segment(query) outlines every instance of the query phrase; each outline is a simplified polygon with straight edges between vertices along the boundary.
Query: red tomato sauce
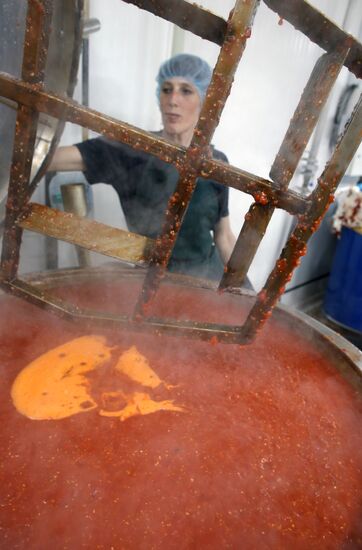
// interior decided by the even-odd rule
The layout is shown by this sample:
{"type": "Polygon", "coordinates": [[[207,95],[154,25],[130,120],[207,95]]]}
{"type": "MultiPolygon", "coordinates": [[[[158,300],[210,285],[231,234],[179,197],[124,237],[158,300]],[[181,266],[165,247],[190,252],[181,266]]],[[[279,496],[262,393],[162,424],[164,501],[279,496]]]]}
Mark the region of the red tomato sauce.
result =
{"type": "MultiPolygon", "coordinates": [[[[339,372],[332,363],[340,351],[332,351],[290,321],[273,316],[254,343],[244,347],[131,332],[88,328],[80,323],[68,322],[11,296],[1,296],[0,333],[1,392],[0,548],[39,549],[197,549],[202,548],[283,549],[349,549],[362,547],[361,506],[362,482],[361,401],[356,389],[339,372]],[[80,414],[51,420],[31,419],[16,410],[10,391],[19,372],[43,354],[72,340],[90,334],[100,335],[114,351],[102,367],[85,374],[93,406],[80,414]],[[120,391],[126,394],[146,392],[153,403],[168,400],[178,407],[123,418],[100,414],[100,410],[123,407],[120,391]],[[114,368],[122,354],[135,347],[161,384],[149,382],[146,388],[114,368]],[[112,395],[118,395],[116,404],[112,404],[112,395]]],[[[165,285],[156,302],[152,314],[227,323],[241,323],[243,315],[238,297],[165,285]]],[[[57,288],[57,294],[81,305],[124,314],[131,311],[139,289],[136,283],[118,281],[106,285],[90,282],[57,288]]]]}

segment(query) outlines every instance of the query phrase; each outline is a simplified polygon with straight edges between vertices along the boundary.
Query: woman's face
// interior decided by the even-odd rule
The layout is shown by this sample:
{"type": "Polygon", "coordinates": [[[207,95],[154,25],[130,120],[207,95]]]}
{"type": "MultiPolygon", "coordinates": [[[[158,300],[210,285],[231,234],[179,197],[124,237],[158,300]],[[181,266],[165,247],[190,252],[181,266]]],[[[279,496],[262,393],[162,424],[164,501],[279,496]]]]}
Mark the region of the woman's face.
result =
{"type": "Polygon", "coordinates": [[[163,131],[164,136],[174,142],[185,146],[189,146],[201,109],[201,102],[199,94],[196,88],[193,84],[181,77],[177,77],[164,81],[161,88],[160,97],[160,106],[164,130],[163,131]]]}

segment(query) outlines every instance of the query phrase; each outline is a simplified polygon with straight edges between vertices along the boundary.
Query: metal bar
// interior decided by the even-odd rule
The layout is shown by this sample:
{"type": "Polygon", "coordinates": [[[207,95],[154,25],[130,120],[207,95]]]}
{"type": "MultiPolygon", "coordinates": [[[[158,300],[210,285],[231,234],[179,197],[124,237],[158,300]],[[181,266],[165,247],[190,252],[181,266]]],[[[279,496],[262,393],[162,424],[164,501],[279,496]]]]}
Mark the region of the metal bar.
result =
{"type": "Polygon", "coordinates": [[[53,209],[36,203],[30,203],[26,211],[17,221],[17,225],[23,229],[35,232],[73,244],[101,254],[125,261],[143,265],[148,261],[153,244],[152,240],[137,234],[117,229],[95,221],[72,214],[53,209]]]}
{"type": "Polygon", "coordinates": [[[250,30],[259,0],[238,0],[230,15],[224,42],[220,51],[194,133],[184,161],[179,168],[180,177],[177,187],[168,204],[165,222],[160,236],[156,241],[149,270],[146,275],[140,297],[135,309],[135,316],[143,315],[147,310],[157,291],[171,256],[174,245],[189,203],[192,197],[201,166],[200,160],[207,157],[211,140],[230,92],[236,69],[246,46],[246,42],[251,34],[250,30]]]}
{"type": "MultiPolygon", "coordinates": [[[[270,171],[270,176],[282,190],[286,190],[297,167],[302,154],[310,138],[317,123],[320,114],[327,100],[331,90],[339,74],[349,50],[349,46],[345,45],[334,52],[323,54],[316,63],[301,97],[283,141],[270,171]]],[[[255,204],[249,211],[220,284],[220,289],[226,289],[230,286],[242,286],[244,280],[274,212],[274,207],[255,204]]]]}
{"type": "Polygon", "coordinates": [[[287,131],[270,171],[270,176],[273,181],[278,183],[283,189],[287,188],[318,121],[320,114],[339,75],[349,51],[349,45],[347,44],[330,53],[323,54],[317,61],[291,120],[287,131]]]}
{"type": "Polygon", "coordinates": [[[25,299],[29,302],[48,310],[54,314],[69,320],[80,321],[89,327],[118,328],[140,332],[152,332],[158,335],[162,334],[211,341],[238,344],[243,343],[239,326],[205,323],[193,321],[180,321],[169,319],[148,318],[141,321],[125,315],[118,315],[100,312],[72,305],[42,289],[19,279],[11,281],[5,281],[0,279],[0,286],[7,292],[11,292],[11,294],[25,299]]]}
{"type": "Polygon", "coordinates": [[[0,97],[0,104],[2,104],[14,110],[16,110],[18,109],[18,105],[16,102],[9,99],[6,99],[2,97],[0,97]]]}
{"type": "Polygon", "coordinates": [[[24,40],[24,49],[22,71],[22,79],[35,86],[40,88],[43,84],[45,75],[46,57],[49,45],[50,32],[53,7],[53,0],[28,0],[28,7],[26,23],[26,28],[24,40]]]}
{"type": "MultiPolygon", "coordinates": [[[[67,0],[60,3],[58,0],[56,5],[55,3],[55,8],[62,6],[64,11],[74,10],[72,21],[72,30],[70,42],[64,45],[66,51],[68,51],[68,55],[71,60],[69,71],[66,93],[66,97],[72,97],[77,81],[78,68],[82,42],[83,18],[83,0],[67,0]]],[[[64,127],[64,121],[57,117],[58,121],[53,136],[49,143],[48,152],[33,179],[30,183],[30,193],[32,194],[40,181],[45,175],[53,154],[58,146],[64,127]]],[[[42,116],[41,121],[41,125],[48,126],[47,122],[42,116]]],[[[55,22],[53,13],[51,25],[53,26],[55,22]]],[[[58,29],[58,32],[62,33],[62,29],[58,29]]],[[[52,129],[55,126],[49,125],[52,129]]]]}
{"type": "MultiPolygon", "coordinates": [[[[6,278],[11,279],[16,276],[18,269],[22,231],[15,222],[30,198],[29,180],[35,143],[38,118],[38,112],[31,107],[20,105],[18,109],[14,142],[14,147],[8,194],[1,262],[1,269],[6,278]]],[[[44,73],[49,39],[52,10],[52,0],[29,0],[27,13],[22,72],[22,79],[28,81],[33,88],[42,86],[44,79],[44,73]]]]}
{"type": "MultiPolygon", "coordinates": [[[[127,124],[90,109],[84,108],[72,100],[61,98],[42,91],[34,90],[26,84],[4,73],[0,73],[0,94],[13,98],[17,101],[54,117],[61,117],[67,121],[85,126],[112,139],[125,143],[135,149],[145,151],[157,156],[166,162],[171,162],[178,166],[183,162],[186,154],[186,149],[127,124]]],[[[266,196],[267,201],[292,213],[300,213],[304,211],[306,206],[306,199],[291,191],[287,193],[283,192],[270,181],[219,161],[213,159],[203,158],[200,162],[199,175],[216,181],[252,195],[256,198],[266,196]]]]}
{"type": "MultiPolygon", "coordinates": [[[[46,270],[53,270],[58,268],[58,242],[52,238],[46,237],[45,242],[45,252],[46,270]]],[[[45,176],[45,204],[48,208],[51,205],[50,200],[50,184],[52,180],[54,174],[49,172],[45,176]]]]}
{"type": "MultiPolygon", "coordinates": [[[[282,18],[289,22],[298,30],[302,32],[313,42],[326,51],[332,51],[348,37],[351,45],[351,49],[345,61],[345,66],[360,79],[362,72],[362,46],[356,39],[341,29],[310,4],[303,0],[264,0],[265,4],[282,18]]],[[[194,4],[190,4],[183,0],[158,0],[156,4],[153,0],[122,0],[137,6],[174,23],[180,27],[217,44],[222,45],[226,30],[226,21],[194,4]]]]}
{"type": "Polygon", "coordinates": [[[265,4],[279,15],[283,19],[287,21],[306,36],[313,42],[326,51],[332,51],[338,48],[341,44],[345,43],[346,37],[350,42],[350,51],[343,64],[358,78],[362,78],[362,45],[353,37],[341,29],[324,15],[304,0],[264,0],[265,4]]]}
{"type": "Polygon", "coordinates": [[[306,243],[313,233],[318,227],[323,216],[329,205],[333,200],[333,194],[359,146],[362,138],[362,94],[350,119],[349,123],[330,160],[318,181],[318,186],[312,195],[312,199],[308,211],[300,217],[298,223],[281,254],[264,287],[258,295],[257,299],[242,329],[243,336],[246,341],[251,341],[255,335],[258,328],[262,326],[283,291],[286,284],[290,279],[293,270],[299,262],[301,257],[306,253],[306,243]]]}
{"type": "Polygon", "coordinates": [[[265,233],[274,210],[272,205],[264,205],[253,203],[245,217],[245,221],[242,227],[235,246],[230,258],[223,276],[220,282],[219,289],[224,290],[232,288],[240,288],[242,285],[262,239],[265,233]]]}
{"type": "Polygon", "coordinates": [[[185,155],[185,148],[178,146],[126,123],[105,115],[97,111],[82,106],[70,99],[34,89],[26,83],[19,80],[5,73],[0,73],[0,95],[13,99],[17,102],[59,119],[83,126],[112,139],[126,144],[137,150],[142,150],[156,156],[169,163],[182,161],[185,155]]]}
{"type": "Polygon", "coordinates": [[[226,32],[227,24],[224,19],[214,14],[184,0],[157,0],[157,3],[153,0],[122,0],[125,2],[136,6],[168,21],[202,38],[215,43],[221,46],[226,32]]]}
{"type": "MultiPolygon", "coordinates": [[[[68,212],[84,218],[88,216],[88,210],[86,197],[85,186],[83,183],[72,183],[61,186],[61,193],[65,212],[68,212]]],[[[79,265],[81,267],[86,267],[91,265],[91,259],[89,250],[77,246],[75,247],[79,265]]]]}
{"type": "MultiPolygon", "coordinates": [[[[89,0],[84,0],[83,11],[84,23],[82,35],[81,62],[81,76],[82,74],[81,83],[81,101],[82,105],[88,107],[89,105],[89,36],[91,35],[85,32],[85,28],[88,24],[90,15],[89,0]]],[[[89,139],[89,132],[88,128],[84,127],[82,129],[82,141],[89,139]]]]}
{"type": "Polygon", "coordinates": [[[202,162],[200,175],[204,178],[210,179],[238,190],[252,195],[257,203],[266,204],[270,203],[277,207],[285,210],[292,214],[296,214],[303,213],[308,205],[308,200],[297,193],[293,191],[285,191],[280,189],[279,186],[267,180],[235,167],[213,159],[204,159],[202,162]]]}
{"type": "MultiPolygon", "coordinates": [[[[89,38],[85,37],[82,41],[82,62],[81,66],[82,72],[82,105],[89,107],[89,38]]],[[[88,129],[83,127],[82,132],[82,140],[84,141],[89,138],[89,134],[88,129]]]]}
{"type": "Polygon", "coordinates": [[[6,207],[6,214],[4,222],[4,231],[1,261],[1,269],[7,278],[11,279],[16,276],[18,269],[22,231],[15,223],[17,218],[22,211],[30,197],[27,186],[29,181],[33,154],[36,136],[37,122],[38,118],[36,114],[26,107],[21,106],[18,110],[16,122],[16,129],[14,143],[13,155],[6,207]]]}

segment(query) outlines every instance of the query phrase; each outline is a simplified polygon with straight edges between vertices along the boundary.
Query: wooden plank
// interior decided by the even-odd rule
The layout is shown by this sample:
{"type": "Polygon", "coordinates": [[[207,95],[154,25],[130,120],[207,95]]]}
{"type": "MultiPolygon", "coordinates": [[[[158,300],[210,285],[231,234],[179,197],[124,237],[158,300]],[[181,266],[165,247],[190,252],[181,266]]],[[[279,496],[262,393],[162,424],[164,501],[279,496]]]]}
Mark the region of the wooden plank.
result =
{"type": "Polygon", "coordinates": [[[21,228],[46,235],[87,249],[92,251],[124,261],[143,265],[149,261],[150,251],[153,245],[153,241],[143,236],[132,233],[72,214],[53,209],[37,203],[31,203],[26,215],[21,217],[17,223],[21,228]]]}

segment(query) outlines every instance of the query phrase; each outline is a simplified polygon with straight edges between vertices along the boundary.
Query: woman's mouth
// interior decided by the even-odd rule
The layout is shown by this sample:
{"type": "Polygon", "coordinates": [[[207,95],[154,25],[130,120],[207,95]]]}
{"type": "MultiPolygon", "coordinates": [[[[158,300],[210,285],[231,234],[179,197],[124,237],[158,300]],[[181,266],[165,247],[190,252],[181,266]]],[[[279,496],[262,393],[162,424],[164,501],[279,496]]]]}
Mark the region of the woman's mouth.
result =
{"type": "Polygon", "coordinates": [[[168,121],[172,123],[173,122],[178,122],[180,120],[181,116],[181,115],[173,113],[166,113],[166,117],[168,121]]]}

